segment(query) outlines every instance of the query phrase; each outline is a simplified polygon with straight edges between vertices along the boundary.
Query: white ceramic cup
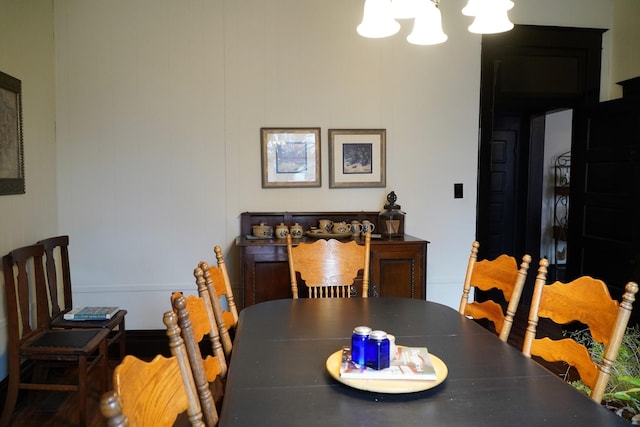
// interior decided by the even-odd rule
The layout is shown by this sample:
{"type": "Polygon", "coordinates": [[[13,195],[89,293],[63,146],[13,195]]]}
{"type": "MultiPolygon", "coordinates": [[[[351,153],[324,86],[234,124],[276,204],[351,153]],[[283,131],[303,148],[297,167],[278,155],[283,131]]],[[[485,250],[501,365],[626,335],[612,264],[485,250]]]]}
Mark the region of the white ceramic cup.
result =
{"type": "Polygon", "coordinates": [[[355,220],[353,221],[351,221],[350,225],[353,238],[359,236],[362,232],[362,225],[359,221],[355,220]]]}

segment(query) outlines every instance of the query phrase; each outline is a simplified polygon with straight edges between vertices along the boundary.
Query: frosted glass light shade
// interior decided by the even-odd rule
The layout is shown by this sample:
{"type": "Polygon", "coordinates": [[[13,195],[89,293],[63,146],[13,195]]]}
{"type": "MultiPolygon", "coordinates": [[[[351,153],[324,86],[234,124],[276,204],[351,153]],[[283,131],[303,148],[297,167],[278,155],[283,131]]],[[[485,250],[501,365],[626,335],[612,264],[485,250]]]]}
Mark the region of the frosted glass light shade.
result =
{"type": "Polygon", "coordinates": [[[466,6],[462,10],[462,14],[466,16],[476,16],[484,9],[498,10],[500,11],[504,10],[508,11],[514,7],[513,1],[509,0],[469,0],[466,6]]]}
{"type": "Polygon", "coordinates": [[[409,43],[420,45],[431,45],[444,43],[449,37],[443,32],[441,14],[439,8],[430,0],[422,0],[422,3],[414,21],[414,26],[412,32],[406,37],[409,43]]]}
{"type": "Polygon", "coordinates": [[[484,10],[489,9],[492,11],[498,11],[509,10],[513,9],[513,2],[510,0],[470,0],[467,4],[462,10],[462,14],[466,16],[476,16],[484,10]]]}
{"type": "Polygon", "coordinates": [[[398,32],[400,28],[400,24],[392,18],[391,4],[391,0],[366,0],[364,5],[363,20],[358,26],[357,31],[361,36],[371,38],[381,38],[391,36],[398,32]]]}
{"type": "Polygon", "coordinates": [[[472,24],[468,28],[469,31],[473,33],[484,34],[491,34],[509,31],[514,27],[514,24],[510,21],[506,10],[498,11],[500,10],[493,10],[483,9],[476,16],[472,24]]]}
{"type": "Polygon", "coordinates": [[[415,17],[417,12],[418,4],[419,4],[418,0],[391,0],[391,4],[392,14],[393,18],[398,19],[410,19],[415,17]]]}
{"type": "Polygon", "coordinates": [[[481,9],[482,5],[482,0],[469,0],[467,4],[462,10],[462,14],[466,16],[476,16],[477,12],[481,9]]]}

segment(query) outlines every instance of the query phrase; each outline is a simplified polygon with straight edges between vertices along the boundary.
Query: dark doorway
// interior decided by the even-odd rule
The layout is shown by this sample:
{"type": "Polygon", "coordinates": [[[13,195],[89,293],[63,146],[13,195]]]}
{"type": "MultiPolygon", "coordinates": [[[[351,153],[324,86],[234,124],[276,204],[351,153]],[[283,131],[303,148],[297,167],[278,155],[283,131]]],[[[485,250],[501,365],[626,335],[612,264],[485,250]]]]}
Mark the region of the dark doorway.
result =
{"type": "Polygon", "coordinates": [[[477,216],[479,241],[484,243],[483,257],[492,259],[502,254],[520,254],[529,253],[535,259],[539,256],[540,218],[541,206],[544,135],[544,114],[525,112],[508,111],[498,111],[494,114],[492,135],[489,141],[481,146],[480,160],[479,205],[477,216]]]}
{"type": "MultiPolygon", "coordinates": [[[[546,112],[593,105],[599,101],[601,50],[603,30],[593,29],[528,26],[516,26],[511,32],[483,36],[481,67],[481,82],[480,133],[476,238],[480,243],[479,258],[494,258],[500,254],[507,253],[519,259],[526,253],[532,256],[531,271],[536,272],[540,255],[545,119],[546,112]]],[[[529,274],[521,304],[529,304],[535,274],[529,274]]]]}

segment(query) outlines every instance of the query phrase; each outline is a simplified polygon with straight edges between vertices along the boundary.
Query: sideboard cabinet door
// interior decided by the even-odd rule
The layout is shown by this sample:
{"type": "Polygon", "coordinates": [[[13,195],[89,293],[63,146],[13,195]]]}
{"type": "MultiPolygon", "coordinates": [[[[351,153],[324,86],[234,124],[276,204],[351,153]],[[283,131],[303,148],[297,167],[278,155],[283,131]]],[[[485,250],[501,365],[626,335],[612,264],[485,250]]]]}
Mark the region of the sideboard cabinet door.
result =
{"type": "Polygon", "coordinates": [[[371,259],[371,274],[370,280],[374,296],[387,297],[404,297],[420,299],[424,299],[426,294],[426,266],[427,242],[403,242],[396,244],[382,244],[372,248],[371,259]]]}
{"type": "Polygon", "coordinates": [[[244,291],[243,298],[244,307],[271,300],[291,298],[288,261],[286,246],[265,245],[240,246],[241,254],[242,278],[244,291]]]}

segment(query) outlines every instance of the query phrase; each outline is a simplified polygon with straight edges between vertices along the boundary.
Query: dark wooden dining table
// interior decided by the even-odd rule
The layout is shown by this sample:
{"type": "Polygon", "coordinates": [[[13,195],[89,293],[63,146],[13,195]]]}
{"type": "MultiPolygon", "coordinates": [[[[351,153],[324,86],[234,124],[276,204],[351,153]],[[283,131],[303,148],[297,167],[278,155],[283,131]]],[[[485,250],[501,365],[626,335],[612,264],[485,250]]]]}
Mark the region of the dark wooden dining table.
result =
{"type": "Polygon", "coordinates": [[[595,402],[534,361],[525,357],[515,348],[451,308],[434,302],[405,298],[275,300],[261,303],[242,310],[236,334],[219,426],[228,426],[433,426],[559,426],[628,426],[629,423],[595,402]],[[365,325],[394,334],[398,345],[425,347],[447,364],[448,376],[440,385],[424,391],[395,394],[364,391],[350,387],[334,379],[327,371],[325,364],[331,354],[349,344],[353,327],[365,325]]]}

